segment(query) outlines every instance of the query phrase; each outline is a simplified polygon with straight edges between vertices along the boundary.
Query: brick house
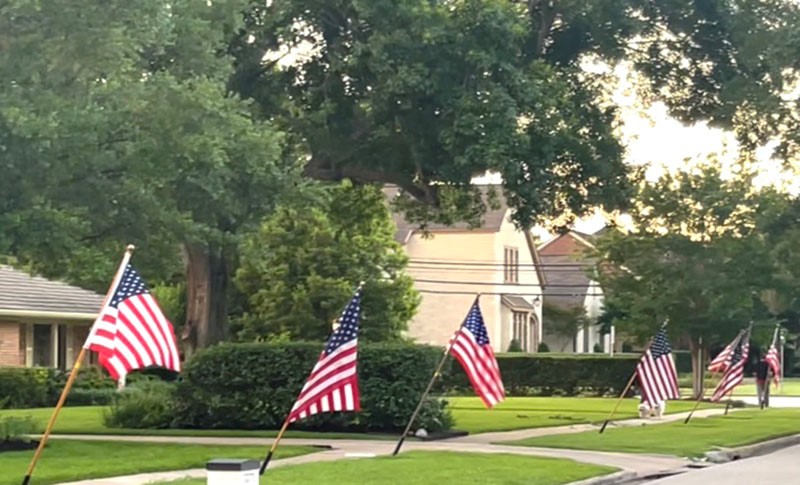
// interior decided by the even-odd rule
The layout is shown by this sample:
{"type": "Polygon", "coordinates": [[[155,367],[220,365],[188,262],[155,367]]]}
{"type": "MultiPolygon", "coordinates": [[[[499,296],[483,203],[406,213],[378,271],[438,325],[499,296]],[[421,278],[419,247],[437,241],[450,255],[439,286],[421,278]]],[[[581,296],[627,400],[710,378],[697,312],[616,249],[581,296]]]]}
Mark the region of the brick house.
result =
{"type": "Polygon", "coordinates": [[[104,300],[102,295],[60,282],[30,275],[23,271],[4,265],[0,265],[0,366],[51,367],[70,369],[104,300]]]}
{"type": "MultiPolygon", "coordinates": [[[[427,227],[428,236],[396,212],[393,217],[397,229],[395,239],[404,249],[410,260],[407,272],[415,281],[415,287],[421,294],[422,300],[417,313],[409,324],[408,336],[421,343],[445,345],[464,319],[475,298],[476,293],[481,292],[480,305],[492,346],[496,352],[507,351],[513,339],[524,352],[536,352],[542,335],[541,297],[544,281],[535,244],[529,231],[519,231],[510,220],[511,210],[502,202],[498,209],[489,209],[484,216],[480,227],[472,229],[461,223],[450,226],[432,224],[427,227]]],[[[398,188],[387,187],[384,191],[389,201],[398,194],[398,188]]]]}

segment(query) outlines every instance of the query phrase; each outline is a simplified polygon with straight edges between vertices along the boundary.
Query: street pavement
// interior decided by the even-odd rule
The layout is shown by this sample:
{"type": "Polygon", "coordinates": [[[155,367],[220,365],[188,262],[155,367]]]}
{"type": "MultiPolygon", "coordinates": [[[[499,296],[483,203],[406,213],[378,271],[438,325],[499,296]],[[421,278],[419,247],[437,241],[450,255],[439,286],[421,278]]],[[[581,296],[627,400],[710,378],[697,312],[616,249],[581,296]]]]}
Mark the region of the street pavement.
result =
{"type": "Polygon", "coordinates": [[[763,456],[745,459],[692,471],[682,474],[647,482],[647,485],[711,485],[715,484],[734,485],[766,485],[777,484],[784,485],[800,483],[800,444],[763,456]]]}

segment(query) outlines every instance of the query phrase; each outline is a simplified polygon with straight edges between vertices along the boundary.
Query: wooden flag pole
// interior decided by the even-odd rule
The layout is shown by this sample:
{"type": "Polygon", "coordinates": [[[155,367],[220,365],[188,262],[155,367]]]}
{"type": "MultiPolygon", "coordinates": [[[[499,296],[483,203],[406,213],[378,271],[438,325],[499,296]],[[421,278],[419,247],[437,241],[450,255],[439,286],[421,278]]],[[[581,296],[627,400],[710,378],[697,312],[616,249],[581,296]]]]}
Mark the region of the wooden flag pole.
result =
{"type": "MultiPolygon", "coordinates": [[[[399,452],[404,442],[424,403],[427,397],[430,392],[437,377],[439,377],[444,364],[449,356],[452,340],[450,344],[449,342],[444,351],[442,358],[436,368],[429,382],[403,432],[391,456],[396,456],[399,452]]],[[[457,334],[466,322],[466,318],[454,334],[457,334]]],[[[476,296],[475,302],[479,302],[480,294],[476,296]]]]}
{"type": "Polygon", "coordinates": [[[284,423],[261,465],[259,472],[259,475],[263,475],[266,470],[269,463],[279,443],[289,424],[288,416],[284,423]]]}
{"type": "MultiPolygon", "coordinates": [[[[636,379],[637,373],[635,368],[634,371],[626,386],[617,401],[614,407],[606,419],[603,423],[599,431],[599,434],[602,434],[605,430],[611,419],[616,412],[618,408],[625,396],[628,392],[636,379]]],[[[642,356],[644,356],[651,347],[653,342],[653,338],[651,338],[647,346],[640,356],[639,361],[641,361],[642,356]]],[[[638,367],[638,360],[637,365],[638,367]]]]}
{"type": "MultiPolygon", "coordinates": [[[[73,385],[86,354],[87,345],[84,345],[78,355],[55,408],[46,427],[45,431],[39,443],[21,485],[28,485],[33,474],[37,463],[46,444],[59,413],[65,402],[67,396],[73,385]]],[[[113,281],[105,297],[102,305],[100,311],[106,306],[122,277],[135,248],[133,245],[128,245],[120,265],[113,281]]],[[[89,338],[91,338],[95,325],[90,331],[89,338]]]]}
{"type": "Polygon", "coordinates": [[[620,395],[614,407],[600,428],[599,433],[602,434],[606,428],[614,414],[615,414],[624,397],[628,392],[633,384],[637,375],[638,374],[634,371],[626,386],[620,395]]]}
{"type": "MultiPolygon", "coordinates": [[[[699,396],[693,408],[684,420],[684,424],[688,424],[693,416],[694,413],[698,408],[704,397],[705,393],[705,386],[703,386],[700,391],[701,391],[699,396]]],[[[738,344],[743,335],[745,330],[742,329],[732,343],[732,348],[735,348],[738,344]]],[[[713,372],[711,376],[712,379],[717,376],[720,372],[713,372]]],[[[727,415],[729,403],[726,406],[725,414],[727,415]]],[[[702,372],[705,372],[704,368],[702,372]]]]}
{"type": "MultiPolygon", "coordinates": [[[[695,403],[694,407],[692,409],[685,419],[683,424],[688,424],[692,417],[694,413],[702,402],[705,394],[705,386],[704,384],[700,391],[699,396],[695,403]]],[[[712,379],[716,377],[719,373],[714,371],[711,376],[712,379]]],[[[702,371],[705,372],[705,370],[702,371]]]]}
{"type": "MultiPolygon", "coordinates": [[[[272,444],[259,469],[259,475],[263,475],[265,472],[271,459],[281,440],[290,423],[289,418],[291,415],[291,410],[272,444]]],[[[332,321],[332,332],[335,333],[340,324],[340,320],[337,318],[332,321]]],[[[364,281],[361,281],[358,286],[356,292],[362,289],[365,283],[364,281]]]]}

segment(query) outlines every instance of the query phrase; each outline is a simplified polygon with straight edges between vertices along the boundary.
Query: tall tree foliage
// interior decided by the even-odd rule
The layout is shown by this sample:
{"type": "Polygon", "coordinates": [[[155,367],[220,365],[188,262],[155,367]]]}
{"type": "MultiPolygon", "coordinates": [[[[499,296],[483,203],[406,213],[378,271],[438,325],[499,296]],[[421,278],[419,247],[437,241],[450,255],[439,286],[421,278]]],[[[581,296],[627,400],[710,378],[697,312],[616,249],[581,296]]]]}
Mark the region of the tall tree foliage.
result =
{"type": "Polygon", "coordinates": [[[613,17],[594,2],[568,2],[561,13],[548,11],[547,2],[476,1],[380,0],[297,0],[286,2],[253,2],[246,27],[231,48],[237,59],[237,72],[231,84],[235,90],[258,101],[265,116],[278,116],[303,143],[309,156],[304,173],[316,179],[398,184],[409,197],[405,206],[412,218],[450,222],[466,219],[476,223],[486,206],[475,188],[470,188],[470,178],[491,169],[502,174],[509,203],[517,210],[516,219],[525,227],[538,217],[583,212],[589,205],[620,204],[625,200],[625,180],[620,147],[613,135],[614,110],[597,105],[598,87],[578,68],[577,55],[593,48],[583,45],[575,52],[565,52],[569,43],[582,41],[576,33],[560,31],[576,21],[587,27],[613,17]],[[289,47],[295,62],[283,70],[261,60],[265,52],[289,47]],[[584,15],[596,15],[591,24],[577,19],[584,15]],[[547,25],[538,26],[540,16],[547,25]]]}
{"type": "Polygon", "coordinates": [[[600,277],[609,306],[614,310],[613,323],[625,332],[639,337],[643,344],[663,322],[668,321],[670,336],[690,343],[696,376],[702,375],[698,354],[713,345],[725,344],[750,322],[768,320],[772,318],[763,302],[764,291],[774,288],[774,264],[758,221],[767,204],[761,194],[755,191],[748,176],[726,179],[712,166],[705,166],[702,170],[665,175],[656,182],[643,184],[630,212],[634,229],[626,234],[612,231],[598,242],[598,254],[602,259],[600,277]]]}
{"type": "Polygon", "coordinates": [[[271,209],[287,184],[292,168],[282,161],[282,135],[266,122],[253,122],[247,104],[226,92],[226,82],[231,73],[231,60],[222,54],[229,36],[237,30],[244,3],[233,0],[206,2],[180,0],[167,2],[136,0],[130,1],[22,0],[0,4],[0,164],[5,168],[0,183],[0,234],[1,252],[14,254],[47,274],[65,276],[98,289],[107,284],[126,242],[138,244],[137,264],[150,279],[166,279],[181,268],[175,264],[183,254],[187,296],[188,350],[215,342],[225,335],[225,294],[238,234],[271,209]]]}
{"type": "Polygon", "coordinates": [[[356,187],[346,183],[333,190],[328,203],[314,206],[281,206],[244,245],[236,282],[248,299],[248,310],[241,320],[241,337],[247,339],[268,339],[278,336],[291,339],[323,340],[330,334],[332,321],[338,317],[360,281],[365,281],[361,334],[364,339],[376,341],[400,338],[418,304],[418,297],[410,277],[404,274],[407,258],[399,244],[394,240],[395,228],[381,191],[372,186],[356,187]]]}
{"type": "Polygon", "coordinates": [[[266,117],[278,116],[305,146],[308,156],[305,173],[318,179],[389,183],[401,186],[409,197],[405,207],[413,219],[449,222],[466,219],[476,223],[485,207],[470,179],[489,170],[501,173],[517,221],[525,228],[537,219],[582,213],[593,205],[619,206],[628,201],[620,148],[613,134],[614,113],[597,89],[602,80],[580,68],[583,62],[631,61],[650,85],[650,94],[668,104],[673,114],[685,121],[707,120],[736,131],[753,148],[780,133],[796,133],[796,110],[781,97],[796,79],[799,6],[791,0],[704,0],[700,1],[602,0],[591,1],[507,0],[294,0],[282,2],[252,2],[245,28],[230,46],[238,64],[231,88],[258,101],[266,117]],[[274,53],[264,62],[264,52],[274,53]]]}

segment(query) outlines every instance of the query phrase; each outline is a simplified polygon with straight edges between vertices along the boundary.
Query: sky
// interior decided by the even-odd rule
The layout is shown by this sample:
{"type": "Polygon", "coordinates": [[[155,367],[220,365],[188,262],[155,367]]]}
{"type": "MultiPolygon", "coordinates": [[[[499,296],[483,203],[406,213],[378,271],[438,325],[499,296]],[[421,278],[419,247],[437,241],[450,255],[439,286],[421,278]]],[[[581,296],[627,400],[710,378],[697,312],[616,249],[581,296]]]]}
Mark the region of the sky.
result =
{"type": "MultiPolygon", "coordinates": [[[[584,66],[587,71],[602,74],[613,72],[616,76],[618,84],[612,95],[613,102],[619,109],[619,114],[622,124],[619,135],[626,148],[624,161],[631,166],[647,165],[647,179],[654,180],[666,171],[684,170],[715,155],[724,166],[735,162],[738,154],[738,144],[733,134],[718,128],[709,127],[707,123],[683,124],[669,115],[666,105],[660,102],[645,107],[637,96],[627,66],[619,65],[612,69],[606,65],[584,66]]],[[[770,158],[770,146],[764,146],[757,154],[756,164],[759,174],[755,181],[756,185],[778,184],[789,180],[788,191],[796,195],[800,193],[800,176],[785,171],[777,161],[770,158]]],[[[601,229],[605,224],[606,219],[601,213],[580,219],[573,227],[578,231],[591,234],[601,229]]],[[[543,242],[554,236],[543,227],[533,228],[533,233],[543,242]]],[[[484,183],[500,183],[501,179],[498,175],[488,175],[477,179],[484,183]]]]}

